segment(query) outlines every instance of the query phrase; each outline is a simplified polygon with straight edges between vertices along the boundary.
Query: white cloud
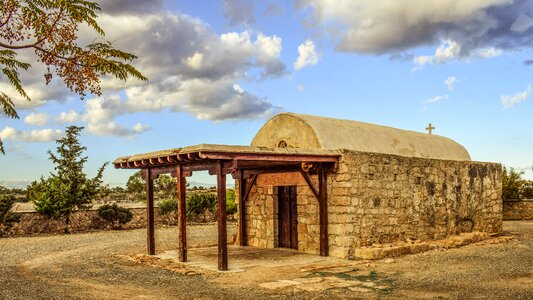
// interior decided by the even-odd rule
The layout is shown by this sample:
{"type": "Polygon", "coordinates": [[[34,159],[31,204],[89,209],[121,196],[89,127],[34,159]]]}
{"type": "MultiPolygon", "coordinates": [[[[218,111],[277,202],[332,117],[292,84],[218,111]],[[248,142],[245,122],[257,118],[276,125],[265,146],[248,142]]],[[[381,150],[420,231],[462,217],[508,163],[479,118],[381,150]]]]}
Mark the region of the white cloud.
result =
{"type": "Polygon", "coordinates": [[[298,84],[297,87],[298,91],[303,92],[307,89],[306,88],[303,84],[298,84]]]}
{"type": "Polygon", "coordinates": [[[312,12],[304,18],[304,24],[317,28],[317,32],[330,34],[337,43],[335,48],[339,51],[348,52],[397,55],[419,47],[436,46],[438,50],[448,50],[428,57],[423,56],[419,58],[419,62],[445,63],[452,59],[473,57],[484,58],[483,54],[488,54],[485,49],[496,49],[500,51],[512,51],[517,49],[533,47],[532,22],[529,16],[533,15],[533,1],[490,0],[453,1],[447,0],[406,0],[402,1],[386,0],[379,1],[359,0],[296,0],[297,7],[312,12]],[[458,47],[439,47],[442,40],[454,42],[458,47]]]}
{"type": "Polygon", "coordinates": [[[31,113],[24,118],[24,122],[30,125],[41,126],[46,125],[48,121],[49,116],[45,113],[31,113]]]}
{"type": "Polygon", "coordinates": [[[62,112],[58,115],[56,119],[59,123],[63,124],[68,123],[74,123],[79,121],[81,117],[80,116],[78,113],[72,110],[68,111],[70,112],[62,112]]]}
{"type": "Polygon", "coordinates": [[[150,129],[150,127],[149,125],[145,125],[140,123],[136,123],[134,127],[133,126],[133,131],[137,133],[141,133],[145,131],[150,129]]]}
{"type": "MultiPolygon", "coordinates": [[[[132,79],[125,82],[111,77],[102,78],[102,97],[87,99],[83,112],[64,112],[53,119],[59,123],[85,122],[90,133],[133,136],[147,129],[148,123],[133,127],[120,124],[115,118],[122,115],[147,111],[156,112],[166,109],[177,112],[185,112],[200,118],[215,121],[253,119],[269,116],[276,109],[265,95],[257,95],[240,87],[241,83],[281,77],[287,75],[287,68],[280,58],[282,49],[282,39],[277,36],[248,31],[217,34],[210,25],[201,20],[179,12],[163,11],[162,0],[149,4],[139,0],[117,0],[116,5],[102,1],[103,7],[109,7],[107,11],[103,9],[97,21],[106,32],[106,39],[112,41],[117,48],[133,53],[140,58],[132,63],[150,79],[147,83],[132,79]]],[[[49,86],[44,86],[41,69],[36,63],[33,69],[22,77],[26,88],[32,98],[32,102],[15,99],[18,108],[30,108],[39,106],[51,100],[66,101],[73,96],[60,80],[53,80],[49,86]]],[[[80,26],[80,44],[93,42],[96,35],[85,26],[80,26]]],[[[2,78],[0,82],[0,90],[16,95],[2,78]]]]}
{"type": "Polygon", "coordinates": [[[444,83],[447,87],[449,91],[454,91],[455,89],[455,85],[461,80],[458,80],[455,76],[451,76],[444,80],[444,83]]]}
{"type": "Polygon", "coordinates": [[[294,64],[295,69],[298,70],[306,66],[315,65],[318,63],[319,57],[318,59],[318,54],[316,52],[314,43],[310,40],[306,40],[303,44],[299,45],[298,48],[299,55],[297,59],[294,64]]]}
{"type": "Polygon", "coordinates": [[[472,57],[479,58],[490,58],[499,56],[503,54],[504,53],[503,50],[492,47],[488,47],[490,48],[482,48],[477,50],[472,53],[472,57]]]}
{"type": "Polygon", "coordinates": [[[423,104],[430,104],[442,101],[443,100],[448,99],[448,95],[442,95],[440,96],[436,96],[428,99],[424,101],[423,100],[423,104]]]}
{"type": "Polygon", "coordinates": [[[446,40],[441,42],[440,46],[436,49],[434,55],[427,55],[414,57],[414,62],[419,65],[424,65],[429,63],[434,64],[440,64],[447,63],[459,57],[461,50],[461,45],[456,42],[452,40],[446,40]]]}
{"type": "Polygon", "coordinates": [[[528,85],[527,89],[525,91],[519,92],[513,95],[503,95],[500,97],[501,103],[504,109],[512,108],[513,107],[521,102],[525,101],[531,94],[532,90],[532,85],[528,85]]]}
{"type": "Polygon", "coordinates": [[[49,142],[58,139],[63,136],[63,132],[61,130],[47,129],[36,130],[26,131],[22,131],[15,129],[11,127],[5,127],[0,133],[0,139],[5,140],[15,140],[29,142],[49,142]]]}
{"type": "Polygon", "coordinates": [[[422,66],[426,64],[444,64],[449,63],[456,60],[468,60],[472,58],[490,58],[498,56],[503,54],[503,50],[492,47],[486,48],[481,48],[470,51],[468,55],[462,54],[462,46],[458,42],[451,40],[446,40],[441,42],[441,43],[433,55],[414,56],[413,60],[417,65],[422,66]]]}

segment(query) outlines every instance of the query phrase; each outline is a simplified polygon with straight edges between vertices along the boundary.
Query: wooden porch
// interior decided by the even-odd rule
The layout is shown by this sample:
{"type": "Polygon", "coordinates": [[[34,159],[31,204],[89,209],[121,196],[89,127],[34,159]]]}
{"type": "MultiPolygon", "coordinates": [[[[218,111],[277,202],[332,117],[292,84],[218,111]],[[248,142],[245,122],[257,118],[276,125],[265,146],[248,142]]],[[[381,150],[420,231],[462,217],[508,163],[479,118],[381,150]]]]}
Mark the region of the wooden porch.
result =
{"type": "Polygon", "coordinates": [[[328,247],[327,178],[328,174],[336,172],[337,165],[340,155],[337,150],[315,149],[281,148],[265,148],[242,146],[214,145],[203,144],[201,145],[160,151],[118,158],[114,163],[115,168],[128,169],[141,169],[146,182],[147,198],[147,251],[149,255],[155,255],[156,249],[154,231],[154,187],[153,182],[160,174],[168,174],[177,178],[178,212],[178,229],[179,233],[178,254],[179,260],[183,262],[187,261],[186,214],[186,177],[191,176],[194,171],[208,171],[210,175],[217,175],[217,190],[218,206],[217,210],[218,238],[218,270],[228,270],[227,230],[226,225],[226,180],[229,173],[238,183],[239,246],[247,246],[246,220],[245,216],[246,202],[251,190],[260,174],[266,174],[292,172],[299,172],[303,177],[319,202],[320,242],[320,256],[328,256],[328,247]],[[318,187],[313,183],[310,175],[318,175],[318,187]]]}

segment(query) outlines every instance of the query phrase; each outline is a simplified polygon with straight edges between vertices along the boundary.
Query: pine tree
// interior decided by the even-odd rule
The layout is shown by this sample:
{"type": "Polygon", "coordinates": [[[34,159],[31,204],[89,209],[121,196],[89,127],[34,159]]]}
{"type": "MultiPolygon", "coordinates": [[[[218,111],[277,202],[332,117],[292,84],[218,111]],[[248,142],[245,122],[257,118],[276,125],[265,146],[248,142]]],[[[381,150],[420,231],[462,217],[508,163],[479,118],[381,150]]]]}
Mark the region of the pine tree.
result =
{"type": "Polygon", "coordinates": [[[58,145],[56,155],[49,150],[50,160],[55,164],[54,171],[48,179],[41,178],[39,182],[33,182],[28,188],[28,198],[32,201],[37,212],[45,215],[50,218],[65,218],[65,233],[69,232],[70,217],[73,211],[91,208],[90,202],[98,193],[102,183],[103,172],[107,164],[107,162],[99,168],[96,176],[90,180],[83,171],[83,169],[88,157],[82,155],[86,148],[80,144],[78,137],[83,127],[73,126],[69,126],[66,130],[66,136],[56,141],[58,145]]]}

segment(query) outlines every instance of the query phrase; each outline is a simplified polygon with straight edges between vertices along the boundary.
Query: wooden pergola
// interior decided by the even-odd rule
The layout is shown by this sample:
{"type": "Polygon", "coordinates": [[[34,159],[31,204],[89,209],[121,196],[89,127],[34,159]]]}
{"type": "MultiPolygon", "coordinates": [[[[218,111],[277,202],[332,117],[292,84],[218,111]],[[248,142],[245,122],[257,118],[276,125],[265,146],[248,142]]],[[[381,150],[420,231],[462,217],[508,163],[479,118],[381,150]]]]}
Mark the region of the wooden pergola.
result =
{"type": "Polygon", "coordinates": [[[183,262],[187,261],[186,216],[186,177],[191,176],[194,171],[208,171],[210,175],[217,175],[218,219],[218,270],[228,270],[228,264],[226,214],[226,175],[230,174],[238,181],[239,233],[239,245],[247,246],[246,221],[246,201],[259,174],[294,172],[300,172],[319,203],[320,243],[320,255],[329,256],[328,246],[327,181],[327,174],[335,172],[340,154],[337,150],[317,149],[277,148],[262,148],[242,146],[214,145],[204,144],[183,148],[178,148],[118,158],[114,163],[115,168],[126,169],[141,169],[146,182],[147,198],[147,251],[149,255],[155,255],[154,216],[154,200],[153,181],[161,174],[169,174],[177,179],[178,211],[177,209],[179,238],[178,251],[179,260],[183,262]],[[313,182],[310,175],[318,175],[318,188],[313,182]]]}

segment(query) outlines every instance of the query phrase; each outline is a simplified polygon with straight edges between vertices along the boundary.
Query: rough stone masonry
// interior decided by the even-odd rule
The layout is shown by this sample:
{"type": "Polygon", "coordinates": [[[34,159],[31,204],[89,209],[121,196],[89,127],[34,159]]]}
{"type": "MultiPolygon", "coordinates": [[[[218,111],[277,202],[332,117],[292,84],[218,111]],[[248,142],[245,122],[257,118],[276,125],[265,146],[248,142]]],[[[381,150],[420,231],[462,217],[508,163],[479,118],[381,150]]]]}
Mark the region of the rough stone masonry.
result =
{"type": "MultiPolygon", "coordinates": [[[[340,150],[342,155],[337,172],[328,177],[328,206],[330,255],[343,258],[353,257],[355,249],[371,245],[404,241],[408,239],[421,241],[440,239],[466,232],[477,231],[496,234],[502,230],[501,164],[407,157],[394,155],[346,150],[340,150]]],[[[298,251],[310,253],[319,253],[319,241],[318,202],[299,173],[285,173],[260,176],[248,199],[246,220],[249,246],[270,248],[277,247],[278,234],[276,186],[297,185],[298,235],[298,251]]],[[[312,177],[316,185],[318,178],[312,177]]]]}

